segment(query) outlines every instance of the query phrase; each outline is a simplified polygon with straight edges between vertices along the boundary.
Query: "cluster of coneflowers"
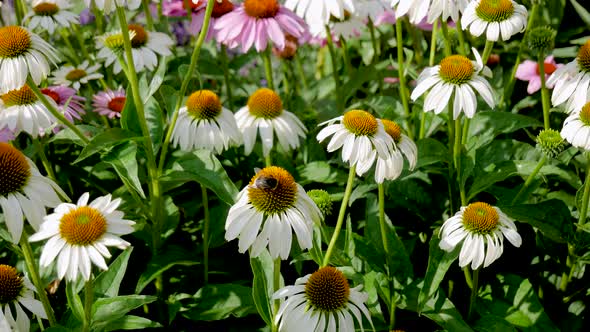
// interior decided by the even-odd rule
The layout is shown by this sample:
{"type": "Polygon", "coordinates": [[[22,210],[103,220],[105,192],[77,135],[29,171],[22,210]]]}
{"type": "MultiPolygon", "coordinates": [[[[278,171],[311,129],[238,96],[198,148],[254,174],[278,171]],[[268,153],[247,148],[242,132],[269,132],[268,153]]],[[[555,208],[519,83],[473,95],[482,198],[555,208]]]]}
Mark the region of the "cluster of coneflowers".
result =
{"type": "MultiPolygon", "coordinates": [[[[158,224],[159,180],[169,144],[183,151],[208,150],[217,155],[243,144],[245,155],[250,155],[259,144],[265,168],[257,169],[249,183],[239,192],[225,222],[225,240],[238,239],[238,251],[254,258],[267,252],[275,262],[273,273],[279,281],[281,261],[289,259],[294,242],[303,250],[312,249],[331,205],[330,195],[321,191],[307,192],[287,170],[273,164],[271,155],[299,149],[309,130],[295,114],[286,110],[274,84],[271,49],[282,56],[292,57],[299,44],[327,45],[335,65],[335,50],[369,26],[396,23],[400,93],[408,119],[410,102],[424,97],[423,112],[448,113],[450,146],[456,172],[460,172],[460,154],[471,119],[479,109],[478,98],[493,110],[499,102],[490,84],[491,70],[486,66],[495,42],[506,41],[527,29],[528,10],[512,0],[296,0],[246,0],[240,3],[226,0],[192,1],[86,0],[84,17],[72,11],[73,5],[69,0],[35,0],[28,2],[15,0],[9,13],[4,4],[0,36],[0,198],[3,220],[14,244],[21,246],[32,282],[13,267],[0,264],[0,330],[29,331],[30,319],[22,307],[53,325],[57,322],[45,291],[29,242],[46,241],[38,261],[42,268],[53,268],[57,278],[73,282],[83,280],[90,288],[95,269],[108,270],[109,245],[122,249],[131,245],[120,237],[133,232],[135,222],[124,219],[120,198],[112,198],[110,194],[90,200],[89,193],[82,193],[74,205],[56,182],[51,165],[47,165],[43,146],[52,135],[66,128],[84,144],[93,138],[73,124],[92,120],[108,126],[118,126],[128,98],[133,98],[140,122],[146,123],[137,73],[155,71],[164,57],[173,55],[174,40],[167,34],[155,30],[152,16],[182,17],[174,32],[180,45],[187,35],[198,36],[191,62],[157,160],[146,125],[141,128],[145,138],[152,217],[158,224]],[[220,44],[220,57],[227,57],[232,48],[239,52],[259,52],[266,70],[266,85],[251,93],[246,105],[232,113],[215,91],[200,89],[185,96],[204,40],[220,44]],[[423,69],[411,94],[406,89],[401,33],[404,16],[415,26],[443,27],[445,57],[437,64],[423,69]],[[79,25],[93,19],[104,27],[108,23],[107,14],[113,23],[89,48],[79,31],[79,25]],[[45,177],[15,143],[20,137],[29,136],[49,175],[45,177]],[[72,31],[61,38],[71,49],[67,62],[48,41],[56,31],[72,31]],[[474,48],[469,56],[462,30],[486,41],[482,55],[474,48]],[[454,55],[447,32],[449,24],[455,24],[460,42],[454,55]],[[122,72],[130,83],[128,92],[110,77],[122,72]],[[87,94],[91,93],[94,117],[87,113],[87,94]],[[130,24],[125,12],[142,10],[130,24]],[[95,91],[90,87],[100,84],[103,91],[95,91]]],[[[400,177],[405,168],[411,171],[416,166],[418,153],[411,124],[402,125],[360,109],[345,110],[343,85],[334,69],[336,103],[342,115],[320,124],[317,142],[326,142],[327,152],[340,151],[342,160],[350,171],[333,234],[315,272],[297,279],[293,286],[274,284],[272,328],[282,331],[353,331],[357,325],[363,331],[363,320],[373,325],[361,284],[351,288],[347,276],[331,261],[344,220],[355,177],[372,172],[383,201],[383,183],[400,177]]],[[[565,66],[557,65],[551,56],[553,34],[550,29],[527,30],[529,46],[537,51],[539,61],[523,63],[516,71],[516,77],[529,81],[529,94],[542,89],[546,133],[539,145],[553,157],[562,139],[551,135],[547,89],[554,87],[551,101],[554,106],[564,105],[569,114],[560,135],[575,147],[590,151],[590,41],[581,47],[577,59],[565,66]]],[[[504,237],[517,248],[522,243],[513,221],[498,208],[485,202],[468,202],[461,187],[461,208],[439,228],[440,248],[450,252],[460,247],[459,266],[470,266],[475,279],[480,268],[488,266],[502,255],[504,237]]],[[[381,230],[385,233],[386,222],[381,212],[381,230]]],[[[231,101],[230,85],[226,81],[229,105],[231,101]]],[[[203,252],[207,255],[207,235],[203,252]]]]}

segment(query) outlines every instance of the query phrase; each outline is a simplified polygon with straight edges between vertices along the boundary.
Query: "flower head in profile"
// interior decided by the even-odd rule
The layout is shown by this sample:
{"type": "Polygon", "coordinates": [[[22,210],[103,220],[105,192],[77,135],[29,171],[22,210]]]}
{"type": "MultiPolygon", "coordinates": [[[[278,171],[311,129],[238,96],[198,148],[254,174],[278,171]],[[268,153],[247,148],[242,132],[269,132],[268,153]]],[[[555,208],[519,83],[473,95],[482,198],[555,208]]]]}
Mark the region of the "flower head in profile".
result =
{"type": "Polygon", "coordinates": [[[81,86],[81,84],[88,84],[91,80],[95,80],[103,78],[102,74],[97,71],[101,68],[101,65],[97,64],[90,66],[88,60],[86,60],[80,64],[76,66],[63,66],[53,72],[52,75],[51,80],[56,84],[71,86],[78,90],[81,86]]]}
{"type": "MultiPolygon", "coordinates": [[[[24,85],[18,89],[12,90],[0,95],[0,128],[7,127],[16,134],[23,131],[29,134],[35,139],[46,130],[56,124],[57,120],[50,112],[44,104],[37,97],[28,85],[24,85]]],[[[48,102],[54,104],[54,107],[57,107],[53,99],[47,98],[48,102]]]]}
{"type": "Polygon", "coordinates": [[[179,110],[178,118],[172,134],[172,141],[173,145],[178,146],[183,150],[188,151],[203,148],[219,154],[228,149],[230,145],[238,145],[242,143],[242,135],[237,126],[236,121],[232,112],[222,106],[219,97],[213,91],[207,90],[200,90],[191,94],[187,100],[186,105],[179,110]]]}
{"type": "Polygon", "coordinates": [[[561,133],[561,137],[562,137],[573,146],[590,152],[590,102],[587,102],[578,112],[573,112],[565,119],[561,133]]]}
{"type": "Polygon", "coordinates": [[[31,29],[39,28],[41,30],[45,30],[52,35],[56,29],[68,28],[73,24],[78,24],[78,16],[69,10],[72,6],[69,0],[32,0],[32,10],[29,14],[25,16],[24,20],[29,20],[28,27],[31,29]]]}
{"type": "Polygon", "coordinates": [[[279,332],[320,331],[328,332],[347,331],[355,331],[355,319],[359,328],[363,331],[363,316],[372,324],[370,314],[365,303],[368,299],[368,295],[361,291],[362,285],[350,289],[348,280],[340,270],[330,266],[321,267],[315,272],[296,280],[295,285],[283,287],[273,294],[274,299],[286,299],[281,305],[275,319],[275,323],[279,325],[279,332]]]}
{"type": "Polygon", "coordinates": [[[126,98],[126,92],[121,88],[117,90],[108,90],[99,92],[93,96],[93,101],[92,106],[94,107],[94,111],[101,115],[106,116],[109,118],[120,118],[123,110],[125,106],[126,98]]]}
{"type": "Polygon", "coordinates": [[[482,202],[476,202],[463,207],[452,217],[445,221],[441,228],[439,233],[441,240],[439,245],[441,249],[449,252],[454,250],[457,245],[461,244],[461,250],[459,256],[459,263],[460,267],[464,267],[471,263],[471,268],[476,269],[488,266],[496,260],[502,255],[504,246],[503,241],[505,236],[513,246],[520,247],[522,240],[513,221],[498,208],[482,202]]]}
{"type": "Polygon", "coordinates": [[[58,185],[50,179],[43,176],[32,161],[21,152],[7,143],[0,142],[0,184],[0,205],[6,226],[14,243],[18,243],[21,237],[24,226],[24,217],[28,220],[29,224],[37,231],[45,215],[45,207],[56,207],[60,202],[58,194],[63,197],[67,197],[58,185]]]}
{"type": "Polygon", "coordinates": [[[247,52],[252,46],[259,52],[264,51],[267,47],[268,43],[272,42],[274,46],[281,50],[285,47],[285,34],[287,33],[297,38],[302,37],[305,30],[305,22],[291,11],[279,3],[278,0],[245,0],[242,5],[218,19],[215,24],[216,36],[217,40],[231,48],[241,46],[242,52],[247,52]]]}
{"type": "Polygon", "coordinates": [[[114,11],[118,7],[124,7],[128,9],[133,10],[137,9],[141,5],[141,0],[88,0],[84,0],[86,7],[91,7],[93,1],[94,1],[94,4],[98,10],[102,10],[105,14],[109,14],[114,11]]]}
{"type": "Polygon", "coordinates": [[[235,113],[236,121],[239,129],[243,134],[245,153],[248,156],[252,151],[256,141],[257,133],[259,133],[262,140],[262,148],[264,156],[268,156],[274,145],[274,137],[276,136],[279,145],[286,151],[298,148],[300,144],[300,138],[305,138],[307,130],[301,121],[292,113],[283,109],[281,97],[272,90],[265,88],[261,88],[252,94],[249,98],[247,104],[235,113]]]}
{"type": "Polygon", "coordinates": [[[480,94],[489,107],[493,108],[495,104],[492,88],[486,79],[481,76],[480,73],[486,76],[491,76],[491,70],[482,63],[482,59],[476,49],[472,49],[477,61],[471,61],[467,57],[460,55],[453,55],[445,57],[437,66],[425,68],[419,76],[416,88],[412,92],[411,97],[414,101],[430,89],[430,91],[424,103],[424,111],[434,111],[437,115],[445,110],[449,102],[453,102],[453,116],[456,120],[462,111],[470,119],[474,116],[477,106],[476,93],[480,94]],[[450,100],[454,94],[454,101],[450,100]]]}
{"type": "Polygon", "coordinates": [[[5,331],[30,331],[30,319],[27,314],[23,309],[24,308],[40,318],[47,319],[47,315],[43,307],[42,303],[34,298],[35,288],[26,276],[21,276],[14,267],[0,263],[0,330],[5,331]]]}
{"type": "Polygon", "coordinates": [[[301,249],[308,249],[312,247],[313,223],[321,223],[321,213],[316,205],[308,196],[302,186],[295,182],[291,174],[281,167],[271,166],[258,171],[247,186],[239,193],[237,201],[230,209],[225,226],[226,233],[225,237],[228,242],[239,237],[239,252],[243,253],[250,248],[250,257],[257,257],[268,246],[270,254],[273,258],[287,259],[291,250],[292,234],[294,231],[301,249]]]}
{"type": "Polygon", "coordinates": [[[408,136],[402,133],[401,128],[397,123],[389,120],[381,119],[380,121],[383,123],[386,133],[394,139],[395,147],[389,159],[384,159],[378,156],[375,173],[375,181],[378,183],[383,183],[385,179],[392,180],[396,179],[400,176],[404,166],[404,155],[408,161],[410,170],[413,170],[417,161],[417,146],[408,136]]]}
{"type": "Polygon", "coordinates": [[[427,15],[431,0],[391,0],[391,6],[395,11],[396,19],[406,15],[408,16],[411,23],[416,24],[420,23],[427,15]]]}
{"type": "Polygon", "coordinates": [[[462,14],[469,3],[469,0],[432,0],[428,12],[428,22],[432,23],[438,19],[440,19],[445,22],[450,18],[453,22],[457,22],[460,18],[459,15],[462,14]]]}
{"type": "Polygon", "coordinates": [[[508,40],[512,36],[525,30],[527,23],[528,13],[525,6],[519,4],[512,0],[475,0],[470,2],[464,11],[461,21],[464,30],[469,29],[470,33],[475,36],[479,36],[485,33],[487,41],[496,41],[500,38],[504,41],[508,40]]]}
{"type": "Polygon", "coordinates": [[[356,166],[356,174],[360,176],[367,172],[373,165],[377,157],[385,159],[389,159],[395,148],[393,138],[386,133],[382,122],[377,119],[371,114],[362,110],[352,110],[347,112],[342,116],[330,120],[319,125],[327,125],[318,134],[316,138],[320,143],[330,136],[332,137],[327,147],[328,152],[332,152],[342,148],[342,160],[350,165],[350,167],[356,166]]]}
{"type": "Polygon", "coordinates": [[[287,0],[285,3],[285,7],[295,12],[300,17],[304,18],[309,25],[316,23],[322,25],[326,25],[332,19],[344,19],[346,13],[355,13],[355,1],[351,0],[287,0]]]}
{"type": "Polygon", "coordinates": [[[26,82],[28,74],[30,75],[34,82],[38,84],[47,77],[50,71],[50,63],[55,64],[59,59],[55,49],[49,44],[37,35],[20,26],[5,26],[0,28],[0,93],[5,93],[12,90],[20,89],[26,82]]]}
{"type": "Polygon", "coordinates": [[[80,275],[85,280],[89,280],[91,273],[91,265],[93,264],[104,270],[108,269],[104,258],[111,258],[107,246],[114,246],[120,249],[126,249],[130,244],[119,237],[131,233],[135,222],[123,219],[124,214],[117,209],[121,202],[119,198],[112,200],[111,195],[101,196],[89,203],[89,193],[84,193],[79,199],[77,204],[65,203],[60,204],[55,208],[53,213],[45,217],[39,231],[30,237],[29,241],[33,242],[47,240],[40,258],[40,266],[47,267],[57,258],[57,272],[59,280],[65,277],[70,281],[76,281],[80,275]]]}
{"type": "Polygon", "coordinates": [[[590,99],[590,39],[585,44],[581,46],[576,59],[562,67],[557,69],[547,81],[548,85],[554,86],[551,99],[553,105],[558,106],[565,103],[565,110],[569,113],[579,111],[590,99]]]}
{"type": "MultiPolygon", "coordinates": [[[[526,60],[518,66],[515,77],[520,80],[529,82],[527,88],[527,94],[533,94],[541,89],[541,80],[538,63],[537,61],[526,60]]],[[[557,64],[555,61],[553,56],[548,56],[544,61],[544,68],[545,80],[547,80],[555,72],[557,68],[563,67],[563,64],[557,64]]],[[[553,84],[556,83],[552,81],[552,85],[546,84],[547,88],[553,88],[553,84]]]]}

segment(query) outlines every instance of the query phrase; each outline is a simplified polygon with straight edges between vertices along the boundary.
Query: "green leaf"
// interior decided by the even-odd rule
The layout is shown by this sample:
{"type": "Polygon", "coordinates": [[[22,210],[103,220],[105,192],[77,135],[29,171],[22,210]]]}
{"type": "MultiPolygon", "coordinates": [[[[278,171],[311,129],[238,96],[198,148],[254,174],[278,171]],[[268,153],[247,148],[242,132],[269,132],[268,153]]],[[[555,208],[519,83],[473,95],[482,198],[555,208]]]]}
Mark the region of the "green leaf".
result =
{"type": "Polygon", "coordinates": [[[446,163],[450,163],[449,152],[448,147],[436,140],[431,138],[425,138],[417,141],[418,155],[416,169],[418,169],[422,167],[440,162],[446,163]]]}
{"type": "Polygon", "coordinates": [[[173,113],[178,98],[179,98],[178,94],[178,90],[168,85],[162,85],[158,91],[159,99],[163,101],[163,105],[166,111],[169,115],[173,113]]]}
{"type": "Polygon", "coordinates": [[[129,190],[136,191],[142,198],[146,197],[142,188],[138,175],[138,166],[136,157],[137,151],[137,147],[135,143],[131,141],[126,142],[115,147],[106,154],[102,156],[102,160],[113,167],[122,181],[129,190]]]}
{"type": "MultiPolygon", "coordinates": [[[[250,263],[254,277],[253,278],[253,283],[252,296],[258,313],[268,326],[272,326],[272,313],[269,301],[270,297],[268,292],[269,286],[269,282],[266,271],[273,271],[273,263],[269,256],[266,260],[261,257],[251,258],[250,263]]],[[[270,283],[272,283],[271,279],[270,283]]]]}
{"type": "Polygon", "coordinates": [[[117,319],[108,323],[104,328],[105,332],[111,331],[126,330],[135,330],[147,328],[152,328],[161,327],[161,324],[142,317],[132,315],[128,315],[117,319]]]}
{"type": "Polygon", "coordinates": [[[349,207],[358,199],[366,197],[367,194],[377,189],[377,185],[375,184],[363,184],[356,186],[353,190],[350,196],[348,204],[349,207]]]}
{"type": "Polygon", "coordinates": [[[297,171],[302,179],[298,182],[303,185],[314,182],[327,184],[336,183],[341,183],[347,181],[347,175],[342,172],[339,172],[335,167],[331,167],[329,163],[324,161],[313,161],[297,167],[297,171]]]}
{"type": "Polygon", "coordinates": [[[517,330],[511,324],[501,317],[491,314],[490,315],[486,315],[481,318],[476,322],[475,327],[477,331],[484,332],[516,332],[517,330]]]}
{"type": "Polygon", "coordinates": [[[570,2],[580,17],[589,28],[590,26],[590,12],[583,6],[578,3],[578,1],[574,0],[570,0],[570,2]]]}
{"type": "Polygon", "coordinates": [[[118,296],[114,297],[97,299],[92,306],[92,311],[93,325],[106,322],[110,322],[125,316],[125,314],[132,310],[155,301],[158,299],[154,296],[136,295],[127,295],[125,296],[118,296]]]}
{"type": "MultiPolygon", "coordinates": [[[[158,145],[162,140],[164,129],[164,117],[161,109],[156,100],[151,96],[144,105],[145,120],[153,143],[155,144],[154,151],[157,151],[158,145]]],[[[126,99],[124,108],[122,112],[121,123],[122,128],[133,132],[143,137],[143,133],[141,128],[139,116],[133,98],[130,97],[126,99]]]]}
{"type": "Polygon", "coordinates": [[[229,205],[233,205],[236,196],[238,192],[233,181],[230,179],[219,161],[212,152],[205,150],[197,150],[192,152],[185,152],[179,151],[175,152],[164,176],[161,181],[169,187],[165,189],[171,189],[190,181],[194,181],[203,185],[214,192],[220,199],[229,205]]]}
{"type": "Polygon", "coordinates": [[[141,275],[136,286],[135,293],[140,293],[151,281],[164,272],[176,265],[189,266],[199,264],[199,262],[195,260],[195,253],[188,251],[182,247],[173,245],[170,245],[163,248],[163,250],[151,259],[146,269],[141,275]]]}
{"type": "Polygon", "coordinates": [[[522,222],[527,223],[534,227],[538,228],[543,234],[552,240],[559,243],[564,243],[573,236],[573,226],[570,211],[563,201],[554,199],[535,204],[526,204],[510,206],[501,206],[501,210],[513,219],[522,222]]]}
{"type": "MultiPolygon", "coordinates": [[[[79,138],[72,130],[68,128],[64,128],[48,140],[49,143],[73,143],[83,147],[87,144],[79,138]]],[[[92,137],[103,131],[101,130],[103,129],[88,125],[74,125],[87,137],[92,137]]]]}
{"type": "Polygon", "coordinates": [[[95,136],[84,148],[81,152],[78,157],[73,163],[77,163],[89,157],[94,154],[107,149],[114,146],[121,144],[130,140],[143,139],[136,134],[136,133],[119,128],[111,128],[95,136]]]}
{"type": "Polygon", "coordinates": [[[79,296],[75,290],[76,286],[74,282],[69,282],[69,280],[66,284],[66,293],[68,306],[71,311],[75,317],[80,323],[84,322],[85,318],[84,308],[81,300],[79,296]]]}
{"type": "Polygon", "coordinates": [[[104,296],[113,297],[118,295],[120,284],[126,272],[129,258],[134,247],[130,247],[124,251],[109,265],[109,269],[100,273],[93,282],[94,293],[99,296],[104,296]]]}
{"type": "Polygon", "coordinates": [[[46,328],[44,331],[47,332],[69,332],[74,331],[71,329],[63,326],[57,325],[59,326],[54,326],[46,328]]]}
{"type": "Polygon", "coordinates": [[[158,67],[151,80],[148,88],[146,91],[142,91],[142,99],[144,102],[148,101],[149,97],[153,96],[160,87],[164,80],[166,74],[167,68],[167,62],[165,57],[160,58],[158,67]]]}
{"type": "Polygon", "coordinates": [[[470,122],[469,138],[466,145],[467,152],[468,151],[476,149],[489,143],[497,136],[501,134],[511,133],[515,131],[523,128],[538,127],[542,127],[542,123],[535,119],[524,115],[505,112],[491,111],[483,111],[481,112],[477,112],[470,122]]]}
{"type": "Polygon", "coordinates": [[[182,312],[183,316],[189,319],[199,321],[212,321],[225,319],[231,316],[238,317],[243,317],[248,315],[257,313],[255,304],[252,297],[252,289],[238,284],[218,284],[214,285],[207,285],[200,289],[192,298],[195,302],[188,306],[187,311],[182,312]]]}

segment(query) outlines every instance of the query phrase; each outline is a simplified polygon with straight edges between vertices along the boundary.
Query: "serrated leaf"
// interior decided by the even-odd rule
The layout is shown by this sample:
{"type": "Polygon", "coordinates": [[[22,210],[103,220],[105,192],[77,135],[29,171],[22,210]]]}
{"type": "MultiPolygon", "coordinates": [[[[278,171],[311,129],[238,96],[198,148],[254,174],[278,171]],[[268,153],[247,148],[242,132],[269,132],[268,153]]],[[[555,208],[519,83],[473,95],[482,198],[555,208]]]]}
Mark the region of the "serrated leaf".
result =
{"type": "Polygon", "coordinates": [[[124,251],[109,265],[109,269],[100,273],[93,282],[94,292],[97,296],[104,296],[113,297],[118,295],[120,284],[126,272],[129,258],[134,247],[130,247],[124,251]]]}
{"type": "Polygon", "coordinates": [[[135,133],[124,129],[118,128],[111,128],[93,137],[91,141],[87,144],[81,152],[78,157],[73,163],[77,163],[93,155],[94,154],[112,147],[126,142],[130,140],[141,140],[142,138],[135,133]]]}

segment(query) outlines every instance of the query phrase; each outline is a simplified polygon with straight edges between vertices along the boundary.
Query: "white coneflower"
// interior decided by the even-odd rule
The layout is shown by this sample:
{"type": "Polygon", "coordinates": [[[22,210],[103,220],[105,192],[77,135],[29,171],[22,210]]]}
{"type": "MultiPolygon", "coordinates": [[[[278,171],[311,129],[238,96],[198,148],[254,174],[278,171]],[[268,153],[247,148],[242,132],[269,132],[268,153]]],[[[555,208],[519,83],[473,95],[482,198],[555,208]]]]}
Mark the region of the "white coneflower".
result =
{"type": "Polygon", "coordinates": [[[395,15],[397,19],[407,14],[411,23],[416,24],[420,23],[427,15],[431,0],[391,0],[391,6],[395,11],[395,15]]]}
{"type": "MultiPolygon", "coordinates": [[[[0,128],[4,127],[8,128],[17,134],[23,131],[35,138],[57,123],[57,120],[37,97],[28,85],[23,85],[21,88],[9,91],[0,95],[0,128]]],[[[46,98],[48,102],[57,108],[54,100],[50,98],[46,98]]]]}
{"type": "Polygon", "coordinates": [[[263,156],[268,156],[274,145],[274,140],[275,134],[280,146],[286,151],[298,148],[300,145],[300,138],[305,138],[307,130],[301,121],[292,113],[283,109],[283,104],[281,99],[278,94],[271,90],[266,88],[261,88],[252,94],[249,98],[247,104],[235,113],[236,121],[239,129],[243,135],[245,154],[249,155],[252,151],[256,142],[257,133],[259,133],[262,141],[263,156]]]}
{"type": "Polygon", "coordinates": [[[465,207],[461,207],[460,211],[446,221],[444,223],[440,230],[440,248],[448,252],[453,251],[455,247],[461,243],[461,250],[459,256],[459,263],[460,267],[464,267],[471,263],[471,268],[476,269],[482,266],[487,267],[502,255],[503,251],[503,238],[506,237],[510,243],[517,247],[520,247],[522,240],[513,221],[498,208],[482,202],[475,202],[465,207]]]}
{"type": "Polygon", "coordinates": [[[26,276],[20,276],[15,268],[8,265],[0,264],[0,331],[12,331],[10,330],[28,332],[30,329],[30,319],[23,309],[23,307],[27,309],[40,318],[47,319],[47,315],[43,307],[42,303],[34,298],[35,289],[26,276]]]}
{"type": "Polygon", "coordinates": [[[456,23],[459,19],[459,15],[462,14],[469,3],[469,0],[433,0],[428,11],[428,17],[427,21],[432,24],[435,21],[440,18],[442,21],[446,22],[450,18],[456,23]]]}
{"type": "Polygon", "coordinates": [[[78,24],[78,16],[72,12],[68,11],[72,6],[69,0],[32,0],[32,12],[25,16],[24,20],[30,19],[28,26],[31,29],[40,28],[46,30],[49,34],[53,34],[57,28],[67,28],[74,24],[78,24]]]}
{"type": "Polygon", "coordinates": [[[590,99],[590,39],[584,45],[580,47],[577,58],[573,61],[560,68],[557,68],[553,74],[547,79],[547,86],[554,86],[551,101],[554,106],[558,106],[565,103],[565,108],[568,113],[580,110],[590,99]]]}
{"type": "Polygon", "coordinates": [[[355,1],[351,0],[286,0],[285,6],[296,13],[299,16],[305,19],[308,24],[317,23],[325,25],[329,22],[331,18],[342,19],[345,17],[345,13],[355,13],[355,1]]]}
{"type": "Polygon", "coordinates": [[[326,332],[349,331],[355,331],[355,318],[361,331],[364,331],[362,322],[364,317],[372,324],[370,314],[365,304],[368,299],[368,295],[361,291],[362,285],[350,289],[348,281],[342,272],[334,267],[327,266],[319,269],[315,272],[296,280],[295,285],[282,288],[273,294],[273,299],[279,299],[286,298],[279,308],[274,322],[279,325],[279,331],[284,332],[319,331],[326,332]]]}
{"type": "Polygon", "coordinates": [[[81,84],[85,84],[89,83],[89,81],[103,78],[102,74],[97,71],[101,68],[101,64],[97,64],[90,66],[88,60],[86,60],[79,65],[75,66],[63,66],[53,72],[50,79],[56,84],[64,85],[68,86],[72,86],[79,91],[81,84]]]}
{"type": "Polygon", "coordinates": [[[453,107],[453,116],[455,120],[461,112],[465,113],[466,117],[471,118],[474,116],[477,106],[476,93],[481,95],[490,108],[493,108],[495,104],[492,87],[480,74],[491,77],[491,70],[482,63],[482,59],[476,49],[472,49],[477,61],[471,61],[467,57],[460,55],[453,55],[445,57],[437,66],[425,68],[419,76],[417,84],[411,95],[411,99],[415,100],[425,93],[427,90],[431,89],[424,103],[424,111],[433,111],[438,114],[444,111],[454,94],[453,107]]]}
{"type": "Polygon", "coordinates": [[[374,116],[367,112],[362,110],[352,110],[347,112],[342,116],[330,120],[319,125],[327,125],[317,134],[317,139],[320,143],[330,136],[332,137],[327,147],[328,152],[332,152],[342,148],[342,160],[351,166],[356,166],[356,174],[360,176],[367,172],[373,165],[377,156],[384,159],[389,159],[395,148],[393,139],[385,132],[383,123],[377,120],[374,116]]]}
{"type": "Polygon", "coordinates": [[[189,151],[196,149],[204,148],[219,154],[228,149],[230,145],[239,145],[242,141],[242,135],[237,126],[236,121],[232,112],[222,106],[219,97],[213,91],[207,90],[200,90],[191,94],[187,100],[185,106],[180,108],[177,121],[172,134],[172,145],[179,146],[182,150],[189,151]]]}
{"type": "Polygon", "coordinates": [[[416,144],[406,135],[401,133],[401,127],[396,123],[389,120],[381,119],[385,130],[393,139],[395,143],[395,148],[392,152],[390,159],[384,159],[378,156],[375,171],[375,181],[378,183],[382,183],[386,180],[393,180],[398,178],[401,174],[404,164],[404,160],[403,156],[405,156],[408,161],[410,170],[413,170],[417,162],[417,157],[418,153],[416,144]]]}
{"type": "Polygon", "coordinates": [[[313,223],[321,223],[321,213],[316,205],[308,196],[302,186],[295,182],[291,174],[282,168],[274,166],[270,166],[258,171],[247,186],[239,193],[237,202],[230,208],[225,226],[226,233],[225,237],[228,242],[239,237],[239,252],[243,253],[250,248],[250,257],[257,257],[267,245],[270,253],[273,258],[287,259],[291,250],[292,236],[292,231],[294,231],[301,249],[308,249],[312,247],[313,223]]]}
{"type": "Polygon", "coordinates": [[[34,163],[21,152],[7,143],[0,142],[0,184],[0,204],[6,225],[14,243],[19,243],[23,230],[25,217],[34,229],[38,229],[46,213],[45,207],[56,207],[60,202],[58,194],[66,198],[65,193],[52,180],[41,175],[34,163]]]}
{"type": "Polygon", "coordinates": [[[590,152],[590,102],[588,102],[578,111],[570,114],[565,120],[561,132],[561,136],[573,146],[590,152]]]}
{"type": "Polygon", "coordinates": [[[42,251],[40,259],[40,266],[47,267],[57,258],[57,272],[59,280],[65,277],[70,281],[76,281],[81,274],[84,280],[89,280],[91,273],[91,265],[93,264],[104,270],[108,269],[104,258],[111,258],[107,246],[114,246],[120,249],[126,249],[130,244],[119,236],[132,233],[135,222],[123,219],[124,214],[117,209],[121,202],[119,198],[111,200],[111,195],[102,196],[89,203],[89,193],[84,193],[79,199],[77,204],[65,203],[60,204],[55,208],[53,213],[45,217],[39,231],[30,237],[29,241],[34,242],[48,239],[42,251]]]}
{"type": "Polygon", "coordinates": [[[50,71],[50,63],[54,64],[59,60],[54,48],[37,35],[20,26],[6,26],[0,28],[0,93],[5,93],[12,90],[19,89],[26,83],[28,74],[37,85],[47,77],[50,71]]]}
{"type": "Polygon", "coordinates": [[[487,41],[496,41],[500,38],[505,41],[509,39],[513,35],[525,30],[527,23],[528,13],[525,6],[519,4],[512,0],[474,0],[467,5],[461,18],[461,23],[465,31],[469,28],[470,33],[475,36],[480,36],[485,32],[487,41]]]}

